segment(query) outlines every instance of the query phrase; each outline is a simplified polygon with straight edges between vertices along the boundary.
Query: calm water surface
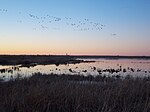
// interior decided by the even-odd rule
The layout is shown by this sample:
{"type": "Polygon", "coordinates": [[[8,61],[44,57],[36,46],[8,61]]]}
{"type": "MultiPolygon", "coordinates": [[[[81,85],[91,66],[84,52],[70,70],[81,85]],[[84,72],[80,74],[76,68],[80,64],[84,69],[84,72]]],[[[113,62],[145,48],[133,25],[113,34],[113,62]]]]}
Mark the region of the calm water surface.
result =
{"type": "Polygon", "coordinates": [[[3,79],[8,79],[14,78],[18,76],[18,74],[21,74],[20,77],[26,77],[30,76],[34,73],[40,72],[41,73],[52,74],[50,73],[57,74],[68,74],[87,75],[102,75],[111,76],[116,75],[125,76],[130,75],[134,77],[139,77],[150,76],[150,60],[146,60],[130,59],[117,59],[119,60],[111,59],[83,59],[86,60],[91,60],[96,62],[86,63],[72,64],[56,66],[57,65],[38,65],[34,67],[26,68],[28,67],[18,67],[21,65],[15,66],[1,66],[0,64],[0,70],[1,70],[0,74],[0,78],[3,79]],[[119,72],[109,73],[111,72],[106,71],[112,69],[117,70],[121,70],[119,72]],[[5,71],[3,70],[2,72],[2,69],[5,69],[5,71]],[[102,71],[101,73],[97,71],[102,71]]]}

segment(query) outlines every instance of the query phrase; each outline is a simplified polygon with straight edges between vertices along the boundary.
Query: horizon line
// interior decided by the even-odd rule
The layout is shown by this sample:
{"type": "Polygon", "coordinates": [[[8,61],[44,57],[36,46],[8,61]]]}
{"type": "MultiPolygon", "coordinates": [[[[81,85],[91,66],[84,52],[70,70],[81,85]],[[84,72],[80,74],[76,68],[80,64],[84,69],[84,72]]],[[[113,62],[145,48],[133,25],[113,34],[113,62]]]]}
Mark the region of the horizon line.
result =
{"type": "Polygon", "coordinates": [[[0,54],[0,56],[82,56],[89,57],[87,56],[91,57],[93,56],[96,57],[150,57],[150,55],[105,55],[91,54],[0,54]]]}

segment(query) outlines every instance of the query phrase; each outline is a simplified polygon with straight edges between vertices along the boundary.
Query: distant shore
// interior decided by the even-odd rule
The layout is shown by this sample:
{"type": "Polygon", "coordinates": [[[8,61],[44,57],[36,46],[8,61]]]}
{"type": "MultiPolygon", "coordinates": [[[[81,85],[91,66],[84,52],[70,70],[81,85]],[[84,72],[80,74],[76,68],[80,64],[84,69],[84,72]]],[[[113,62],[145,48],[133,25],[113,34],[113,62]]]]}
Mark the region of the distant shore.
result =
{"type": "Polygon", "coordinates": [[[28,66],[32,66],[36,64],[42,65],[53,64],[57,65],[62,64],[74,64],[84,62],[92,62],[90,61],[84,61],[84,59],[90,59],[94,58],[96,59],[100,58],[109,59],[139,59],[150,60],[150,56],[106,56],[90,55],[0,55],[0,65],[19,65],[28,66]]]}
{"type": "Polygon", "coordinates": [[[150,59],[150,56],[128,56],[114,55],[71,55],[72,57],[81,58],[88,58],[86,59],[95,58],[99,58],[112,59],[150,59]]]}
{"type": "Polygon", "coordinates": [[[83,60],[78,60],[74,57],[73,57],[66,55],[0,55],[0,65],[17,65],[28,66],[41,65],[56,64],[54,65],[67,64],[74,64],[83,62],[83,60]]]}

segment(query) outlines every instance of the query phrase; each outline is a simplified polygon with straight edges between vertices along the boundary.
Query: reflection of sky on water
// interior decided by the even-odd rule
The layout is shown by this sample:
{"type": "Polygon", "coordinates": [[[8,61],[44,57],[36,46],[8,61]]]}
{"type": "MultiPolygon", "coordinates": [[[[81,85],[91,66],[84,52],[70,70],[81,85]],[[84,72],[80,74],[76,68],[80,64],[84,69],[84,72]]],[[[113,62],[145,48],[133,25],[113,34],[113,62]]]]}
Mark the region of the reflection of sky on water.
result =
{"type": "Polygon", "coordinates": [[[52,74],[50,73],[57,74],[70,74],[87,75],[98,75],[100,74],[96,71],[98,70],[113,69],[119,69],[121,65],[122,70],[123,69],[126,69],[127,71],[128,72],[123,72],[123,71],[116,73],[110,74],[112,73],[106,72],[104,72],[100,75],[111,75],[109,76],[115,75],[119,75],[124,76],[128,75],[141,77],[139,76],[149,76],[150,74],[150,60],[146,60],[128,59],[121,59],[117,60],[105,59],[86,59],[89,60],[93,60],[97,62],[88,63],[72,64],[56,66],[57,65],[36,65],[38,66],[28,68],[24,67],[20,67],[19,70],[13,70],[13,73],[8,73],[8,70],[11,70],[13,69],[11,68],[15,66],[1,66],[0,65],[0,69],[7,69],[7,71],[4,73],[0,73],[0,77],[8,78],[9,79],[13,77],[17,77],[19,73],[20,75],[21,73],[22,77],[27,77],[35,73],[39,72],[45,74],[52,74]],[[133,68],[134,70],[134,72],[131,71],[130,68],[133,68]],[[93,69],[93,67],[96,67],[96,70],[93,69]],[[139,70],[138,72],[136,71],[139,70]]]}

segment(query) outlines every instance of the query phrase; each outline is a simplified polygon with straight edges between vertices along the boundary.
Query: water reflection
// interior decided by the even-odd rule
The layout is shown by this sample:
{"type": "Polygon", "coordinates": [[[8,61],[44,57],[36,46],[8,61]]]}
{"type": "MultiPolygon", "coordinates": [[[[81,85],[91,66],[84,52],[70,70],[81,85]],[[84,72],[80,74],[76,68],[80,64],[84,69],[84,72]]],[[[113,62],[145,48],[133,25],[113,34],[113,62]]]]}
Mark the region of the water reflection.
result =
{"type": "Polygon", "coordinates": [[[40,65],[28,67],[24,67],[20,65],[16,66],[0,66],[0,78],[6,78],[8,79],[18,77],[18,73],[22,75],[22,77],[26,77],[30,76],[34,73],[40,72],[44,74],[52,74],[50,73],[57,74],[68,74],[87,75],[97,75],[116,76],[125,76],[130,75],[134,77],[137,77],[150,76],[150,60],[146,60],[128,59],[123,59],[115,60],[109,59],[111,60],[101,59],[88,59],[86,60],[94,61],[96,62],[87,63],[71,64],[55,66],[57,65],[40,65]]]}

